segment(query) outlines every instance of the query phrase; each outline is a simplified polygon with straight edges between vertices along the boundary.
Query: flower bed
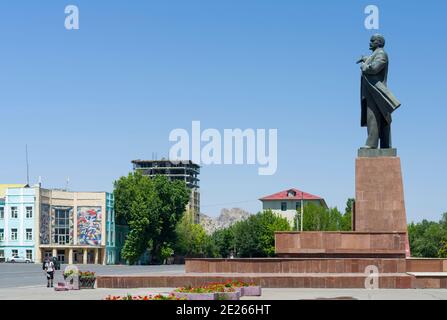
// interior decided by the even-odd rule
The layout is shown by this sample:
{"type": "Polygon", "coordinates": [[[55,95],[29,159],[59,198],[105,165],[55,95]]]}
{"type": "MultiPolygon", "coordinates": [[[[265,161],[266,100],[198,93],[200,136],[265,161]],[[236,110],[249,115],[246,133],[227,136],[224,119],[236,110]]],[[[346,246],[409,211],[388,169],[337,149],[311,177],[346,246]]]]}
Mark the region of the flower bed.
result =
{"type": "Polygon", "coordinates": [[[216,293],[216,300],[240,300],[241,295],[241,291],[237,290],[233,292],[220,292],[216,293]]]}
{"type": "MultiPolygon", "coordinates": [[[[75,277],[79,276],[79,274],[78,270],[74,269],[69,269],[71,270],[64,271],[63,275],[64,279],[65,280],[70,277],[74,278],[75,277]]],[[[72,278],[71,280],[73,280],[72,278]]]]}
{"type": "Polygon", "coordinates": [[[215,293],[209,292],[211,293],[195,293],[179,292],[175,292],[173,293],[177,298],[181,299],[190,300],[217,300],[217,294],[215,293]]]}
{"type": "Polygon", "coordinates": [[[209,288],[204,286],[205,287],[185,287],[176,289],[173,293],[176,297],[180,298],[184,298],[188,300],[216,300],[217,298],[216,292],[209,288]]]}
{"type": "Polygon", "coordinates": [[[158,295],[153,297],[151,296],[133,296],[129,295],[124,297],[114,296],[108,296],[105,300],[239,300],[241,296],[261,296],[261,287],[253,283],[249,283],[236,280],[232,280],[221,283],[211,283],[198,287],[193,287],[189,286],[175,289],[169,296],[164,296],[158,295]]]}
{"type": "Polygon", "coordinates": [[[185,297],[189,300],[239,300],[241,296],[241,291],[239,288],[223,283],[211,283],[207,285],[199,287],[189,287],[179,288],[174,291],[174,294],[179,297],[185,297]]]}
{"type": "Polygon", "coordinates": [[[96,276],[95,272],[86,271],[84,272],[73,269],[64,272],[63,275],[64,279],[69,287],[75,289],[94,289],[96,281],[96,276]],[[77,287],[76,283],[78,283],[80,287],[77,287]],[[68,283],[67,279],[69,279],[68,283]]]}
{"type": "Polygon", "coordinates": [[[261,296],[262,294],[262,290],[260,286],[247,286],[240,288],[242,289],[241,292],[242,296],[261,296]]]}
{"type": "Polygon", "coordinates": [[[141,300],[145,301],[152,300],[186,300],[186,298],[179,298],[174,295],[172,293],[168,295],[156,294],[158,295],[137,295],[117,296],[108,295],[104,300],[112,300],[116,301],[123,300],[141,300]]]}
{"type": "Polygon", "coordinates": [[[239,300],[241,296],[241,291],[237,288],[230,286],[228,286],[222,283],[212,283],[207,286],[208,289],[216,293],[216,299],[219,300],[239,300]]]}
{"type": "Polygon", "coordinates": [[[230,280],[226,282],[225,281],[225,286],[229,287],[233,287],[239,289],[241,296],[260,296],[262,295],[262,291],[261,287],[252,282],[251,283],[245,282],[238,280],[230,280]]]}
{"type": "Polygon", "coordinates": [[[79,272],[79,285],[80,289],[94,289],[96,278],[95,272],[85,271],[87,272],[79,272]]]}
{"type": "Polygon", "coordinates": [[[67,267],[63,274],[63,277],[65,282],[63,283],[58,283],[57,291],[70,290],[79,290],[79,272],[77,268],[75,268],[69,269],[67,267]]]}

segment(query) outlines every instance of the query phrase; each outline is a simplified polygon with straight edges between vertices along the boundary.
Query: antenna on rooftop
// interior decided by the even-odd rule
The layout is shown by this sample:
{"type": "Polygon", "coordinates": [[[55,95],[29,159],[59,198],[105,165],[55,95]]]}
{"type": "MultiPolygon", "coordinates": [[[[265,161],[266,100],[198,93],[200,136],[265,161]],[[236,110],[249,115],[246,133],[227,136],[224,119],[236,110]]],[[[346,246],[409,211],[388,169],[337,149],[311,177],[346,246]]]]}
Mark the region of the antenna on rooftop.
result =
{"type": "Polygon", "coordinates": [[[27,179],[27,185],[29,185],[29,167],[28,152],[27,143],[26,145],[26,163],[27,179]]]}
{"type": "Polygon", "coordinates": [[[69,182],[70,180],[69,175],[66,180],[66,186],[65,190],[68,191],[69,182]]]}

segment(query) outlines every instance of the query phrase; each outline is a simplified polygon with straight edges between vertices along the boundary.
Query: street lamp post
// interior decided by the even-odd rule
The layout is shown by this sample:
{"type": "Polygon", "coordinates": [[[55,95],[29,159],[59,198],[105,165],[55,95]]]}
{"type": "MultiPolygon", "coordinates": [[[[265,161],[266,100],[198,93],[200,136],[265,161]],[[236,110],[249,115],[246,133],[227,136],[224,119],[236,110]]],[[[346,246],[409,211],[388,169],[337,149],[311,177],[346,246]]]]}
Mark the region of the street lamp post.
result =
{"type": "Polygon", "coordinates": [[[304,199],[303,192],[301,192],[301,212],[300,216],[301,222],[300,224],[301,232],[303,232],[303,223],[304,207],[304,199]]]}

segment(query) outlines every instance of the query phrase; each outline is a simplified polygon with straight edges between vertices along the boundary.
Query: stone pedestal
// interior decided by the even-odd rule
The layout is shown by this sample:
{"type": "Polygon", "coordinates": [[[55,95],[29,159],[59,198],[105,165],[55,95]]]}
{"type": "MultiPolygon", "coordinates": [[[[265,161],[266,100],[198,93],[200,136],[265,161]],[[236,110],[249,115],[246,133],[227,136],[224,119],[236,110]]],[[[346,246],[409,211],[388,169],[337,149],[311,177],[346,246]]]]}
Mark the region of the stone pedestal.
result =
{"type": "Polygon", "coordinates": [[[383,154],[395,154],[395,152],[380,150],[375,150],[359,151],[359,156],[356,160],[356,191],[355,212],[353,224],[353,230],[357,232],[407,232],[407,227],[402,176],[400,158],[396,156],[380,156],[383,154]]]}
{"type": "Polygon", "coordinates": [[[313,257],[328,258],[332,257],[339,258],[345,258],[362,257],[366,258],[381,257],[405,258],[406,254],[406,246],[407,232],[276,232],[275,237],[275,251],[278,257],[313,257]]]}

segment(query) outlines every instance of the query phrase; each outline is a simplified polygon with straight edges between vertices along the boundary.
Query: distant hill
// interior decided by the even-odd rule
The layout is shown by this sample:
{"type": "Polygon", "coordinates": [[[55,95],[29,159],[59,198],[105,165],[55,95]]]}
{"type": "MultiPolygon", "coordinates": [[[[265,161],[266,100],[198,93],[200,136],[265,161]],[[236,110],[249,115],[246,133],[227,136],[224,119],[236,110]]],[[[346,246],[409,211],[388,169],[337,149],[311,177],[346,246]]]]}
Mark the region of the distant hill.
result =
{"type": "Polygon", "coordinates": [[[220,215],[216,218],[212,218],[204,214],[200,214],[200,223],[204,228],[207,234],[211,234],[217,230],[223,229],[228,227],[232,225],[237,222],[247,219],[251,215],[250,213],[239,208],[234,208],[230,209],[222,209],[220,215]]]}

